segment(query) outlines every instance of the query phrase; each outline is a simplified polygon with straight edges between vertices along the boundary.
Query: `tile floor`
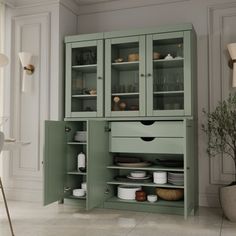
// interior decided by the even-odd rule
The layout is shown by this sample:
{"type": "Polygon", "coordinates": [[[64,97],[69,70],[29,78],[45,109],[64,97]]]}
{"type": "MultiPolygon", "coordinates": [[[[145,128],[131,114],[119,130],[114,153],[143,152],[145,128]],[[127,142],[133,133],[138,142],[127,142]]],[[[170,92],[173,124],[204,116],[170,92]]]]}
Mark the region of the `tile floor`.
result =
{"type": "MultiPolygon", "coordinates": [[[[45,207],[40,206],[40,204],[18,202],[10,201],[9,205],[15,233],[15,236],[174,236],[236,236],[236,223],[231,223],[224,218],[220,209],[214,208],[205,208],[201,207],[196,215],[184,220],[182,216],[147,213],[136,212],[115,210],[95,209],[89,212],[83,210],[72,206],[55,204],[45,207]]],[[[4,207],[2,202],[0,202],[0,236],[11,236],[6,216],[4,207]]]]}

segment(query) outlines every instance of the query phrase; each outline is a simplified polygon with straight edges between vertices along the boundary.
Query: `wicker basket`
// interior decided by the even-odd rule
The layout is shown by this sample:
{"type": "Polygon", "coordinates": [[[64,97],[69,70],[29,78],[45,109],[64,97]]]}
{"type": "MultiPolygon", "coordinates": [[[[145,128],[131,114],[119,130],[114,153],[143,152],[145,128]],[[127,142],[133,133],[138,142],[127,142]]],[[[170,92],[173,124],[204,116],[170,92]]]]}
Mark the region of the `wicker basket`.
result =
{"type": "Polygon", "coordinates": [[[175,201],[183,199],[184,195],[184,190],[182,189],[176,189],[160,188],[156,188],[156,193],[161,199],[171,201],[175,201]]]}

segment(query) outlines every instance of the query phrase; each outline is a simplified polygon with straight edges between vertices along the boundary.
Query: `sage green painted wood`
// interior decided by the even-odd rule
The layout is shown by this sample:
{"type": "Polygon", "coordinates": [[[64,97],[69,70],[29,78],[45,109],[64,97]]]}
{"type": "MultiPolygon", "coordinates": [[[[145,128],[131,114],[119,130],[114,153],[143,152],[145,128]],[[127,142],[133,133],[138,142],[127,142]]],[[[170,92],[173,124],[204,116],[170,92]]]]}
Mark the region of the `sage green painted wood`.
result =
{"type": "MultiPolygon", "coordinates": [[[[87,121],[88,120],[98,120],[115,121],[150,121],[156,120],[165,121],[178,120],[182,120],[186,118],[190,119],[194,119],[193,118],[192,116],[185,116],[187,117],[181,116],[156,116],[154,117],[112,117],[96,118],[90,117],[92,118],[86,118],[87,121]]],[[[65,121],[81,121],[85,120],[85,118],[80,118],[76,117],[78,118],[64,118],[65,121]]]]}
{"type": "Polygon", "coordinates": [[[192,101],[193,97],[192,84],[192,80],[193,78],[191,76],[192,63],[191,48],[191,33],[190,31],[186,31],[185,33],[184,31],[184,107],[185,115],[191,115],[193,114],[192,101]]]}
{"type": "Polygon", "coordinates": [[[88,146],[87,165],[88,169],[87,180],[87,190],[88,192],[87,197],[87,201],[86,206],[87,210],[97,207],[102,206],[104,201],[104,197],[106,186],[106,181],[109,176],[109,170],[105,167],[110,164],[110,157],[108,149],[109,141],[108,136],[108,132],[105,131],[105,126],[108,124],[104,121],[88,121],[87,125],[88,135],[88,146]]]}
{"type": "Polygon", "coordinates": [[[155,121],[154,123],[150,125],[146,125],[140,122],[111,122],[111,133],[112,137],[184,137],[184,129],[183,122],[181,121],[155,121]]]}
{"type": "Polygon", "coordinates": [[[184,174],[185,172],[184,179],[184,183],[186,187],[184,190],[185,201],[184,202],[184,213],[186,219],[190,214],[194,208],[194,194],[195,196],[194,188],[195,190],[194,181],[194,159],[193,161],[194,156],[192,151],[193,149],[193,132],[192,125],[189,120],[185,120],[185,136],[184,141],[185,145],[184,150],[184,174]]]}
{"type": "MultiPolygon", "coordinates": [[[[179,38],[184,38],[184,32],[180,31],[182,32],[177,32],[165,33],[159,34],[147,35],[147,40],[146,44],[147,52],[147,64],[146,62],[147,70],[147,74],[149,75],[147,79],[147,115],[150,116],[176,116],[191,115],[191,113],[186,113],[185,109],[189,107],[189,104],[191,109],[191,89],[186,94],[186,90],[188,90],[187,84],[186,80],[191,80],[191,76],[185,76],[185,70],[189,70],[189,68],[185,67],[189,65],[185,64],[184,65],[184,109],[182,110],[154,110],[153,107],[153,86],[154,82],[153,77],[154,72],[153,63],[153,41],[156,40],[165,40],[179,38]]],[[[185,46],[185,39],[184,42],[184,51],[185,49],[184,57],[190,55],[190,50],[188,50],[188,46],[186,49],[185,46]]],[[[187,57],[184,61],[188,60],[189,57],[187,57]]]]}
{"type": "Polygon", "coordinates": [[[104,207],[107,208],[125,210],[139,211],[150,212],[160,213],[171,214],[176,214],[183,215],[184,213],[184,205],[183,201],[178,201],[174,202],[168,201],[164,201],[160,200],[155,203],[143,202],[138,202],[134,200],[122,200],[115,197],[109,199],[104,203],[104,207]]]}
{"type": "Polygon", "coordinates": [[[104,79],[105,81],[104,74],[104,44],[103,40],[98,40],[97,43],[97,117],[101,117],[103,116],[104,104],[104,95],[103,97],[104,91],[104,79]]]}
{"type": "Polygon", "coordinates": [[[44,168],[44,205],[47,205],[64,198],[64,188],[66,172],[66,149],[65,122],[61,121],[45,121],[45,139],[44,156],[44,160],[43,164],[44,168]]]}
{"type": "Polygon", "coordinates": [[[139,56],[140,60],[139,77],[139,89],[140,93],[139,102],[139,116],[145,116],[146,114],[146,78],[147,78],[146,73],[146,41],[144,36],[140,36],[139,39],[139,56]],[[142,77],[142,74],[146,75],[145,76],[145,77],[142,77]]]}
{"type": "Polygon", "coordinates": [[[78,35],[66,36],[64,41],[66,42],[64,43],[69,43],[81,41],[93,40],[97,40],[105,38],[104,37],[104,33],[94,33],[90,34],[82,34],[78,35]]]}
{"type": "Polygon", "coordinates": [[[145,116],[145,110],[146,90],[146,86],[145,77],[140,75],[142,74],[145,75],[145,36],[141,36],[137,37],[127,37],[121,38],[107,39],[105,42],[105,76],[106,80],[105,85],[105,94],[106,92],[105,99],[105,116],[108,117],[117,117],[122,116],[120,117],[141,116],[145,116]],[[112,104],[111,100],[112,96],[111,89],[112,71],[111,66],[112,57],[111,59],[112,49],[112,45],[116,44],[120,44],[133,43],[135,42],[139,43],[139,54],[140,58],[139,65],[139,94],[140,92],[139,101],[139,111],[112,111],[112,104]]]}
{"type": "Polygon", "coordinates": [[[155,138],[151,141],[144,141],[143,139],[134,137],[130,138],[122,138],[112,137],[111,140],[110,152],[135,153],[149,153],[170,154],[183,154],[183,138],[155,138]]]}
{"type": "Polygon", "coordinates": [[[65,116],[67,117],[71,117],[71,99],[72,95],[71,91],[72,73],[71,74],[72,62],[72,53],[71,44],[66,44],[66,60],[65,58],[66,65],[65,72],[66,70],[65,81],[65,116]]]}
{"type": "Polygon", "coordinates": [[[88,47],[97,46],[97,40],[89,40],[91,41],[87,41],[77,42],[71,43],[71,47],[72,49],[77,48],[83,48],[88,47]]]}
{"type": "Polygon", "coordinates": [[[105,79],[106,77],[105,82],[105,115],[106,117],[110,117],[111,115],[111,59],[111,40],[109,39],[108,38],[105,42],[105,79]]]}
{"type": "Polygon", "coordinates": [[[124,44],[128,43],[139,42],[139,36],[137,37],[138,36],[134,36],[132,37],[127,37],[121,38],[123,37],[115,38],[111,39],[111,44],[124,44]]]}
{"type": "Polygon", "coordinates": [[[186,23],[188,24],[169,25],[152,28],[139,29],[122,31],[104,32],[104,38],[111,38],[122,37],[126,37],[136,35],[156,34],[159,33],[175,32],[184,31],[188,31],[193,29],[193,25],[190,23],[186,23]]]}
{"type": "Polygon", "coordinates": [[[147,51],[146,60],[146,68],[147,74],[152,75],[147,78],[146,88],[147,88],[146,104],[147,116],[153,116],[153,81],[154,83],[153,76],[153,39],[153,35],[147,35],[146,40],[146,47],[147,51]]]}
{"type": "MultiPolygon", "coordinates": [[[[104,83],[104,61],[103,63],[104,51],[103,40],[91,40],[89,41],[85,41],[69,43],[66,44],[66,103],[65,101],[66,107],[66,117],[103,117],[103,105],[104,99],[103,95],[104,91],[103,89],[104,83]],[[97,48],[97,65],[96,67],[97,71],[96,78],[97,88],[96,106],[97,110],[95,111],[72,111],[72,91],[71,93],[72,87],[72,71],[71,73],[72,67],[72,50],[78,48],[92,47],[93,46],[97,48]]],[[[83,99],[79,97],[78,97],[75,99],[83,99]]]]}
{"type": "Polygon", "coordinates": [[[161,40],[170,39],[179,38],[183,38],[184,36],[184,35],[183,31],[179,31],[181,32],[173,32],[169,33],[155,34],[153,36],[153,40],[161,40]]]}

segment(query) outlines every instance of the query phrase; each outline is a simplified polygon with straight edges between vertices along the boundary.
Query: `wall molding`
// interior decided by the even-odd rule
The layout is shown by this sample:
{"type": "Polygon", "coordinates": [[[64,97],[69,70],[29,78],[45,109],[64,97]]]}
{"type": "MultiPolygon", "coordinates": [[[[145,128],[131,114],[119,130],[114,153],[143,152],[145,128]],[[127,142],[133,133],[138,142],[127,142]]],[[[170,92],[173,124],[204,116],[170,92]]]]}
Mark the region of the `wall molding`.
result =
{"type": "Polygon", "coordinates": [[[9,6],[14,9],[31,8],[35,7],[51,5],[58,5],[60,4],[66,7],[75,14],[78,15],[79,11],[79,6],[76,2],[75,0],[37,0],[5,0],[5,3],[9,6]]]}
{"type": "MultiPolygon", "coordinates": [[[[209,111],[213,111],[217,105],[218,101],[222,101],[228,94],[232,90],[231,85],[231,72],[227,65],[228,57],[229,57],[226,48],[227,43],[229,43],[229,37],[227,30],[227,19],[234,17],[236,18],[236,2],[228,3],[214,5],[208,7],[208,30],[209,62],[209,99],[208,97],[209,105],[209,111]]],[[[227,184],[233,180],[233,171],[230,167],[230,161],[227,160],[219,155],[219,157],[211,158],[210,163],[210,184],[227,184]]],[[[235,41],[236,39],[236,33],[235,35],[235,41]]]]}
{"type": "Polygon", "coordinates": [[[12,29],[14,41],[12,47],[12,57],[13,81],[13,85],[12,89],[14,96],[12,100],[12,109],[11,113],[12,121],[11,130],[12,137],[25,141],[30,141],[31,144],[23,147],[22,149],[11,152],[10,156],[8,173],[8,181],[7,191],[10,199],[35,201],[42,200],[42,167],[41,163],[43,159],[44,125],[44,120],[49,119],[50,75],[50,32],[51,12],[46,12],[37,14],[18,16],[12,18],[12,29]],[[33,53],[33,63],[37,67],[31,79],[31,91],[24,93],[21,92],[21,83],[22,69],[19,61],[18,54],[21,51],[28,51],[33,53]]]}
{"type": "Polygon", "coordinates": [[[79,10],[78,15],[86,15],[104,12],[108,12],[121,10],[138,8],[143,7],[172,4],[191,1],[189,0],[144,0],[146,1],[140,0],[133,1],[131,0],[115,0],[117,1],[102,2],[90,4],[83,4],[79,5],[79,10]]]}

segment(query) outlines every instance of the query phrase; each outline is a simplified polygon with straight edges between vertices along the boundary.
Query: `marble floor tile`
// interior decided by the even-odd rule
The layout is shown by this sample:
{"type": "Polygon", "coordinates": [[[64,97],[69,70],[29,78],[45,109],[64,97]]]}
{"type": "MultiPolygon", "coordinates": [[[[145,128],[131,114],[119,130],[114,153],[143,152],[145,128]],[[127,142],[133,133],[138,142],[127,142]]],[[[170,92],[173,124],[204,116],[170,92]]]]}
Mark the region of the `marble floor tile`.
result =
{"type": "MultiPolygon", "coordinates": [[[[195,216],[191,216],[185,221],[183,216],[126,211],[109,209],[95,209],[88,212],[83,209],[69,205],[54,204],[44,207],[39,204],[9,201],[9,207],[16,236],[164,236],[227,236],[236,236],[236,224],[231,223],[222,217],[222,213],[220,209],[212,208],[205,208],[201,207],[195,216]]],[[[4,206],[0,201],[0,236],[11,236],[4,206]]]]}
{"type": "Polygon", "coordinates": [[[221,236],[231,236],[236,235],[236,223],[233,223],[228,220],[224,217],[223,218],[221,233],[221,236]]]}

